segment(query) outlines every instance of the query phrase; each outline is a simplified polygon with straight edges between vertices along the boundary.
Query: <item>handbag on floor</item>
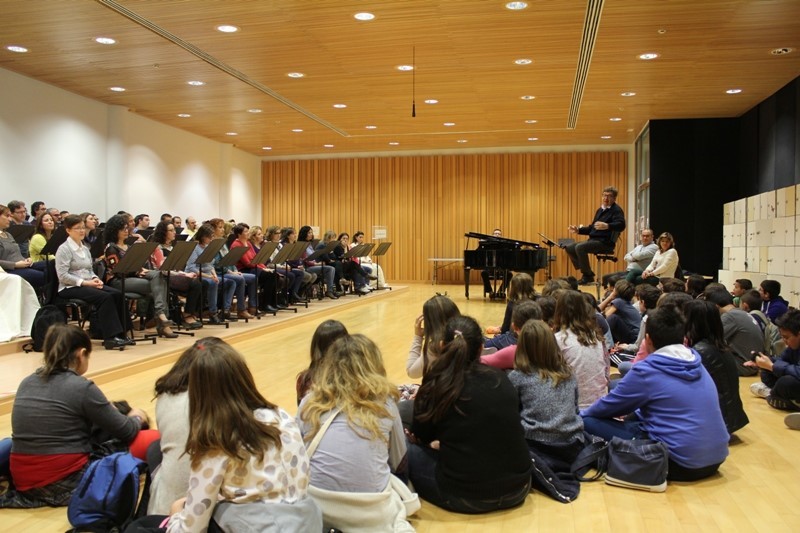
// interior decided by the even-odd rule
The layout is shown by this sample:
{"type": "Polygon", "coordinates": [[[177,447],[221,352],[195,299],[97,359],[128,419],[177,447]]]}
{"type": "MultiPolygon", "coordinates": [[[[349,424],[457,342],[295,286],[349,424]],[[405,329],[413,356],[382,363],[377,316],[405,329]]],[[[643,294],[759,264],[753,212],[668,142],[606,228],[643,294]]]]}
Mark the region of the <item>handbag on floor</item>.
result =
{"type": "Polygon", "coordinates": [[[667,485],[669,455],[668,448],[664,443],[649,439],[636,439],[630,440],[613,437],[610,442],[595,441],[584,449],[573,464],[572,471],[580,481],[594,481],[604,476],[606,484],[654,492],[665,492],[667,485]],[[590,477],[583,477],[593,468],[595,473],[590,477]]]}

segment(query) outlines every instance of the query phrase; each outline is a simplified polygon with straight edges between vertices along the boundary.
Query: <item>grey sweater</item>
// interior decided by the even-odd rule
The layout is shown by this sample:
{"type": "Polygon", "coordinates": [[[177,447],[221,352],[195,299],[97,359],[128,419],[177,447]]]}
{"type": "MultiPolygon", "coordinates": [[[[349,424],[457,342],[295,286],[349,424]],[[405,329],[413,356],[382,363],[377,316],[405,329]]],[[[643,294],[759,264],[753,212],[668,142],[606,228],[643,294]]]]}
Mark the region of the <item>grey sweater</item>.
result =
{"type": "Polygon", "coordinates": [[[520,413],[522,425],[526,440],[547,444],[569,444],[581,439],[583,435],[583,422],[578,413],[578,394],[577,383],[573,377],[561,382],[555,387],[550,379],[543,380],[537,372],[526,374],[514,369],[507,375],[518,392],[521,405],[520,413]]]}
{"type": "Polygon", "coordinates": [[[34,373],[23,380],[18,389],[12,412],[12,451],[16,453],[43,455],[78,453],[87,453],[91,451],[90,436],[93,423],[115,437],[129,444],[140,430],[140,423],[137,419],[124,416],[111,404],[95,384],[71,371],[64,371],[53,374],[47,379],[34,373]]]}

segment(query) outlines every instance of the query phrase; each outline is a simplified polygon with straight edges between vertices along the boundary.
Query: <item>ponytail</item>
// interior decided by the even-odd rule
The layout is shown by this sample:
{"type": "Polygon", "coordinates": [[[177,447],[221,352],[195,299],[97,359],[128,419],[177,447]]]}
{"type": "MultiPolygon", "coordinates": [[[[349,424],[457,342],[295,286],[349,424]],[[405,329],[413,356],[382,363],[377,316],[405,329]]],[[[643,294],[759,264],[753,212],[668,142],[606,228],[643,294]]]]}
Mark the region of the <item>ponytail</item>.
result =
{"type": "Polygon", "coordinates": [[[92,347],[90,338],[84,330],[72,325],[57,323],[49,327],[43,344],[44,362],[42,367],[37,370],[38,374],[46,378],[58,372],[64,371],[74,367],[77,352],[81,349],[85,349],[87,353],[91,353],[92,347]]]}
{"type": "Polygon", "coordinates": [[[415,407],[415,418],[423,422],[436,422],[442,419],[448,411],[461,397],[467,373],[477,364],[483,347],[483,338],[480,327],[473,318],[466,316],[457,316],[447,322],[443,338],[443,349],[428,371],[424,375],[422,384],[417,395],[415,407]]]}

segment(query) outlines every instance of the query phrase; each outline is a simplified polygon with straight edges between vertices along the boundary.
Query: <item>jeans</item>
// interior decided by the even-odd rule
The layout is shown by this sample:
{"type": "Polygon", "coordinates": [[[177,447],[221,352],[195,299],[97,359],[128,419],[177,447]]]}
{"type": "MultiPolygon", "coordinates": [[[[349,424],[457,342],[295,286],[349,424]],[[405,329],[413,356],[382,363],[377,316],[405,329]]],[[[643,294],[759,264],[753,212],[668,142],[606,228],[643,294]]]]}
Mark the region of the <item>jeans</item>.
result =
{"type": "Polygon", "coordinates": [[[311,273],[315,274],[318,276],[324,276],[324,280],[328,291],[332,293],[335,292],[334,282],[335,270],[333,267],[325,265],[314,265],[316,266],[307,267],[306,270],[311,273]]]}
{"type": "Polygon", "coordinates": [[[515,507],[524,502],[531,488],[531,480],[529,477],[526,484],[516,488],[505,495],[490,499],[475,499],[452,495],[442,490],[436,479],[436,470],[439,452],[428,447],[409,443],[408,451],[409,477],[420,497],[437,506],[450,511],[468,514],[480,514],[515,507]]]}

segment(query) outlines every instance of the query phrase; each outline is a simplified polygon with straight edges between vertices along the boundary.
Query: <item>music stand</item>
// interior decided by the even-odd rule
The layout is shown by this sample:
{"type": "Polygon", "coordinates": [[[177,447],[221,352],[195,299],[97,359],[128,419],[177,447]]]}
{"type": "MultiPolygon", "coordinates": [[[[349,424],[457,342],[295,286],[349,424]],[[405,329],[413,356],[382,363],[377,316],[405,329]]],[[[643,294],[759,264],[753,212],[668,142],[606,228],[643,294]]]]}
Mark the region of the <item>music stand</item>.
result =
{"type": "MultiPolygon", "coordinates": [[[[296,255],[299,259],[305,249],[305,246],[298,246],[305,244],[296,242],[292,244],[284,244],[281,248],[278,253],[272,261],[276,266],[276,272],[279,264],[284,264],[285,278],[287,282],[286,284],[285,297],[288,306],[290,300],[289,295],[290,286],[288,282],[290,266],[287,262],[292,257],[296,255]],[[295,251],[299,249],[300,250],[299,254],[295,251]]],[[[287,307],[287,310],[292,310],[296,313],[298,309],[287,307]]],[[[308,307],[308,302],[303,303],[307,309],[308,307]]]]}
{"type": "MultiPolygon", "coordinates": [[[[121,300],[121,316],[126,320],[126,326],[128,322],[127,318],[125,280],[128,274],[136,274],[142,269],[158,245],[157,243],[152,242],[150,243],[142,243],[130,246],[120,261],[112,268],[110,273],[120,280],[123,297],[121,300]]],[[[132,324],[129,330],[134,341],[139,340],[149,340],[156,345],[157,334],[145,334],[142,339],[134,339],[132,324]]]]}
{"type": "Polygon", "coordinates": [[[97,259],[104,254],[105,244],[103,235],[100,233],[92,244],[90,248],[90,254],[93,259],[97,259]]]}
{"type": "MultiPolygon", "coordinates": [[[[291,252],[286,259],[286,262],[291,261],[303,261],[303,255],[305,254],[309,244],[309,242],[298,241],[291,245],[291,252]]],[[[304,306],[308,307],[307,302],[304,306]]]]}
{"type": "MultiPolygon", "coordinates": [[[[570,245],[575,243],[577,240],[570,238],[562,238],[558,240],[558,246],[563,249],[570,245]]],[[[567,261],[567,275],[570,276],[570,267],[573,263],[571,261],[567,261]]]]}
{"type": "Polygon", "coordinates": [[[341,244],[337,241],[331,241],[323,248],[315,250],[312,254],[305,258],[305,261],[314,261],[318,258],[323,256],[327,256],[328,254],[332,253],[335,248],[341,244]]]}
{"type": "MultiPolygon", "coordinates": [[[[372,255],[375,260],[375,264],[379,266],[379,261],[375,258],[385,255],[392,244],[392,242],[384,242],[380,243],[375,251],[372,255]]],[[[392,290],[392,288],[387,286],[382,286],[377,281],[375,290],[392,290]]],[[[376,276],[377,274],[377,268],[376,270],[376,276]]]]}
{"type": "Polygon", "coordinates": [[[188,241],[190,236],[187,234],[178,233],[175,237],[175,241],[188,241]]]}
{"type": "MultiPolygon", "coordinates": [[[[243,246],[241,247],[237,247],[230,249],[228,253],[219,260],[216,265],[216,268],[220,268],[222,273],[220,277],[222,286],[224,287],[225,273],[225,269],[228,267],[235,267],[241,258],[250,248],[243,246]]],[[[256,318],[260,319],[258,312],[257,305],[256,306],[256,318]]],[[[244,317],[245,323],[248,323],[248,319],[244,317]]],[[[238,301],[237,306],[238,308],[238,301]]]]}
{"type": "MultiPolygon", "coordinates": [[[[42,249],[40,255],[47,257],[51,255],[55,256],[58,248],[66,241],[67,237],[66,229],[62,226],[58,226],[55,230],[50,238],[42,249]]],[[[16,227],[15,225],[10,227],[16,227]]]]}
{"type": "Polygon", "coordinates": [[[32,225],[22,224],[15,224],[9,226],[6,230],[14,239],[16,243],[20,244],[25,242],[29,240],[33,236],[36,231],[36,227],[32,225]]]}
{"type": "MultiPolygon", "coordinates": [[[[271,256],[279,244],[275,242],[269,242],[263,244],[261,248],[254,258],[251,264],[255,270],[256,280],[256,293],[258,296],[259,281],[261,270],[258,266],[260,264],[267,264],[271,256]]],[[[277,272],[275,272],[275,288],[276,304],[277,302],[277,297],[278,285],[277,272]]],[[[273,316],[277,316],[277,312],[273,312],[273,316]]]]}
{"type": "Polygon", "coordinates": [[[550,280],[552,279],[552,265],[555,260],[555,256],[552,255],[552,250],[554,246],[557,246],[557,244],[541,232],[537,234],[544,240],[542,241],[548,248],[548,255],[547,262],[548,260],[547,271],[547,279],[550,280]]]}
{"type": "MultiPolygon", "coordinates": [[[[225,243],[225,239],[219,238],[211,241],[206,248],[198,257],[194,263],[198,265],[199,279],[201,283],[202,290],[201,301],[205,301],[205,287],[202,283],[202,266],[205,264],[209,264],[213,263],[215,257],[225,243]]],[[[228,321],[223,321],[220,325],[224,325],[227,330],[229,327],[228,321]]],[[[202,312],[200,319],[202,323],[206,324],[207,322],[202,322],[202,312]]]]}
{"type": "MultiPolygon", "coordinates": [[[[159,270],[166,274],[166,301],[169,302],[171,295],[170,287],[171,271],[180,271],[185,269],[186,263],[197,245],[195,241],[188,242],[182,241],[173,243],[173,248],[162,264],[159,270]]],[[[176,325],[178,329],[175,333],[182,335],[194,336],[194,332],[179,331],[183,327],[180,320],[176,325]]]]}

